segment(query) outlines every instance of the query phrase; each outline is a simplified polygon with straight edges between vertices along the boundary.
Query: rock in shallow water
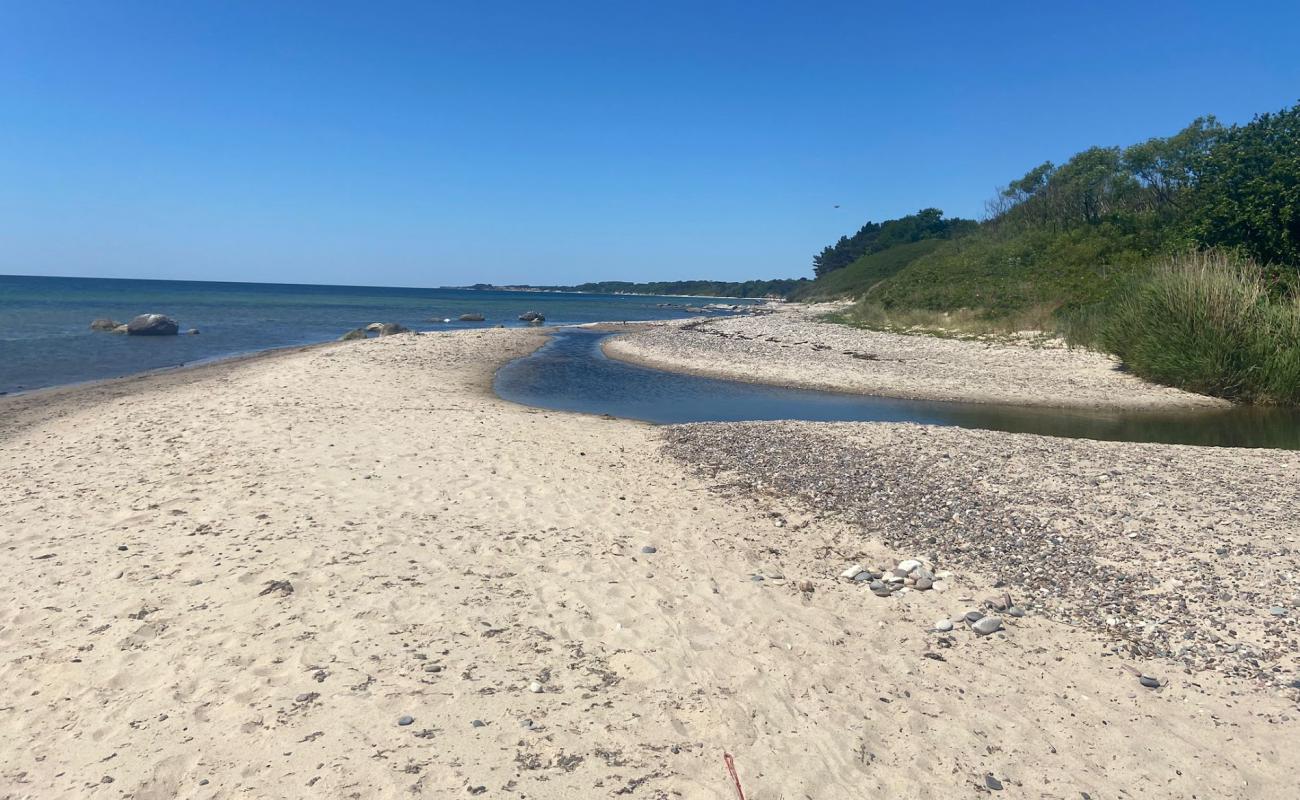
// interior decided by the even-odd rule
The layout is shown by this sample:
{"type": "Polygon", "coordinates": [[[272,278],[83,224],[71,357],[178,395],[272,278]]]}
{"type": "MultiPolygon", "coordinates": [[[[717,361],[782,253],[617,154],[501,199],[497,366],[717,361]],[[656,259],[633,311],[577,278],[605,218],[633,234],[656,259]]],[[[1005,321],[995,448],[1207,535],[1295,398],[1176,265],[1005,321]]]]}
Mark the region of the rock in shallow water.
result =
{"type": "Polygon", "coordinates": [[[128,335],[145,336],[166,336],[177,335],[179,331],[179,325],[174,319],[162,314],[143,314],[132,319],[127,325],[127,331],[128,335]]]}

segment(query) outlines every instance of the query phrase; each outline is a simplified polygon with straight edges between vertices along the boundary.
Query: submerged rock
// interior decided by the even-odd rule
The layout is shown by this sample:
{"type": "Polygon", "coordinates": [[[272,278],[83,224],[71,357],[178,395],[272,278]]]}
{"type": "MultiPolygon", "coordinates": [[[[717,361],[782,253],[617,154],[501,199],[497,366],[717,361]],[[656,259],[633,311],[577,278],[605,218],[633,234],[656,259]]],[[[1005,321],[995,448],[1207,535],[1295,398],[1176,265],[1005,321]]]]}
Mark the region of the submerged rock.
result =
{"type": "Polygon", "coordinates": [[[536,323],[544,322],[545,318],[544,315],[536,311],[528,311],[518,316],[518,320],[522,321],[536,323]]]}
{"type": "Polygon", "coordinates": [[[123,324],[108,318],[99,318],[92,321],[90,324],[90,330],[112,332],[123,324]]]}
{"type": "Polygon", "coordinates": [[[459,320],[463,322],[480,322],[485,321],[485,315],[474,313],[460,314],[459,320]]]}
{"type": "Polygon", "coordinates": [[[128,323],[126,332],[131,335],[166,336],[177,335],[179,331],[179,325],[174,319],[162,314],[151,313],[137,316],[128,323]]]}

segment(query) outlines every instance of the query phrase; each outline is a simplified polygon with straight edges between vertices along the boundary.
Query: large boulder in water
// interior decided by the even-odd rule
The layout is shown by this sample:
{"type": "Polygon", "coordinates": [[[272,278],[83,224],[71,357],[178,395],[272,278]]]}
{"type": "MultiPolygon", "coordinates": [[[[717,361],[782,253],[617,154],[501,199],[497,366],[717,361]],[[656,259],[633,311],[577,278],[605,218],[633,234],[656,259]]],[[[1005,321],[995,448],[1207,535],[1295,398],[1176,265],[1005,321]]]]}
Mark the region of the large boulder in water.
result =
{"type": "Polygon", "coordinates": [[[101,331],[112,332],[123,324],[108,318],[99,318],[94,320],[90,324],[90,329],[96,331],[101,331]]]}
{"type": "Polygon", "coordinates": [[[485,321],[484,315],[475,313],[460,314],[459,321],[466,322],[481,322],[485,321]]]}
{"type": "Polygon", "coordinates": [[[518,316],[518,320],[533,323],[539,323],[544,321],[545,317],[540,312],[534,311],[528,311],[518,316]]]}
{"type": "Polygon", "coordinates": [[[367,338],[367,331],[363,328],[359,328],[350,331],[344,334],[340,337],[340,341],[349,341],[365,339],[367,338]]]}
{"type": "Polygon", "coordinates": [[[379,337],[410,332],[410,329],[398,323],[393,322],[385,323],[380,323],[376,322],[366,326],[364,331],[376,333],[379,337]]]}
{"type": "Polygon", "coordinates": [[[177,335],[179,331],[179,325],[174,319],[162,314],[144,314],[136,317],[127,324],[127,331],[129,335],[163,336],[177,335]]]}

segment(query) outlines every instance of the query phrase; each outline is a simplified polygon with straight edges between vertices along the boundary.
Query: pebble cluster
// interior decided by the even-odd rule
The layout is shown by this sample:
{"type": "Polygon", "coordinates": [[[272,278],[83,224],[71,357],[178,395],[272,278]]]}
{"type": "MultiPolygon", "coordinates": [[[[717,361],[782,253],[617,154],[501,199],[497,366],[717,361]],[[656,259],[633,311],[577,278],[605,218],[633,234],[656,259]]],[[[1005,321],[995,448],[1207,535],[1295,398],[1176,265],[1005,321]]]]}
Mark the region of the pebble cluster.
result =
{"type": "Polygon", "coordinates": [[[931,566],[919,559],[906,559],[898,562],[892,566],[874,570],[869,569],[860,564],[852,564],[841,573],[842,578],[861,583],[867,583],[870,590],[878,596],[886,597],[903,590],[914,589],[920,591],[934,590],[941,592],[946,591],[948,587],[944,579],[952,576],[948,571],[934,572],[931,566]]]}

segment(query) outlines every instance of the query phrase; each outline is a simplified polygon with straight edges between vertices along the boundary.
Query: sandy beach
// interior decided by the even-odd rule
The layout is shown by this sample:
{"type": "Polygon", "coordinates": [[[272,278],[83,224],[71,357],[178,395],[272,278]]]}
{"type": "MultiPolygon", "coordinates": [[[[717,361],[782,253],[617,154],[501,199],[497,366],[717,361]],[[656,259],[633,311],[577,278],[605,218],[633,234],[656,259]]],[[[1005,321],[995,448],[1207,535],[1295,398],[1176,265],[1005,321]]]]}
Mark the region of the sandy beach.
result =
{"type": "MultiPolygon", "coordinates": [[[[496,399],[489,386],[495,369],[545,341],[538,330],[489,330],[387,337],[0,401],[0,655],[0,798],[340,797],[736,798],[723,756],[730,752],[749,800],[846,797],[1295,798],[1298,720],[1296,454],[1085,442],[912,425],[783,423],[668,427],[527,408],[496,399]],[[841,573],[854,564],[881,570],[918,558],[944,587],[879,595],[841,573]],[[1006,592],[1024,616],[1001,613],[1002,631],[976,636],[961,615],[1006,592]]],[[[1055,405],[1206,405],[1206,399],[1140,383],[1085,353],[872,335],[822,326],[811,334],[845,362],[804,382],[867,391],[874,387],[1055,405]]],[[[617,355],[762,381],[775,348],[810,347],[811,321],[775,315],[710,321],[718,336],[665,325],[616,341],[617,355]]]]}

